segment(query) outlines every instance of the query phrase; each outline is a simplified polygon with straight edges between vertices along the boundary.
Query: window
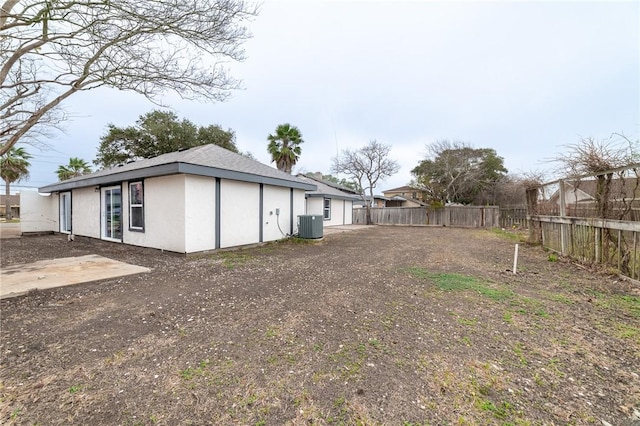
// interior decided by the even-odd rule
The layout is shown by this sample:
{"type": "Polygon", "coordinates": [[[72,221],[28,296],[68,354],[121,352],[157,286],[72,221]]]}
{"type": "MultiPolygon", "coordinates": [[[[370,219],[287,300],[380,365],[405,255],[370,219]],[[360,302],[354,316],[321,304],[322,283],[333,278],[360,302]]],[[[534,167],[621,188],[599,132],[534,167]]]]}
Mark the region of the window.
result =
{"type": "Polygon", "coordinates": [[[130,224],[129,228],[132,230],[144,231],[144,222],[143,187],[142,182],[133,182],[129,184],[129,203],[130,209],[129,220],[130,224]]]}
{"type": "Polygon", "coordinates": [[[330,220],[331,218],[331,199],[327,198],[324,198],[323,209],[323,216],[325,220],[330,220]]]}

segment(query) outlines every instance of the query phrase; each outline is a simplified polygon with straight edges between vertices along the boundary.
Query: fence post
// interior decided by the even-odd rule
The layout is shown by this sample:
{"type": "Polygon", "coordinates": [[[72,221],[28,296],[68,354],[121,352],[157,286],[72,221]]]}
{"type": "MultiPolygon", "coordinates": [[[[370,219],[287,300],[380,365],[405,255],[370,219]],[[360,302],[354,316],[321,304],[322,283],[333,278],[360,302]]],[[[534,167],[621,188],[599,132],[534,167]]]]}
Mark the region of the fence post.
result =
{"type": "MultiPolygon", "coordinates": [[[[560,179],[559,184],[559,194],[560,208],[559,215],[562,220],[566,217],[566,207],[565,188],[564,181],[560,179]]],[[[567,255],[567,226],[561,222],[560,227],[561,251],[563,255],[567,255]]]]}
{"type": "Polygon", "coordinates": [[[538,209],[537,204],[539,187],[529,188],[526,190],[527,206],[527,218],[529,230],[529,242],[536,244],[542,243],[542,232],[541,223],[534,218],[538,213],[538,209]]]}

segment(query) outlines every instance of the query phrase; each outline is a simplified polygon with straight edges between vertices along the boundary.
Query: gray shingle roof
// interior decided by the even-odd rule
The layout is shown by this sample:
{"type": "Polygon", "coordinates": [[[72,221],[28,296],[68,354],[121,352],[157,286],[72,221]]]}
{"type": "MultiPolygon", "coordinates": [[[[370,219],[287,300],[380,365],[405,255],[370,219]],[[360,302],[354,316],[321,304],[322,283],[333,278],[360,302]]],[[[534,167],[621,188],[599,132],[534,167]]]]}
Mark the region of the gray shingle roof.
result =
{"type": "Polygon", "coordinates": [[[349,200],[360,200],[359,196],[342,191],[334,187],[312,178],[310,178],[304,175],[298,175],[297,177],[302,180],[309,183],[309,184],[316,185],[318,189],[314,190],[306,191],[305,195],[312,197],[324,197],[349,200]]]}
{"type": "Polygon", "coordinates": [[[153,158],[145,159],[106,169],[39,188],[39,192],[53,192],[91,186],[107,185],[129,180],[180,173],[222,178],[309,190],[315,190],[315,185],[249,158],[212,144],[208,144],[181,151],[164,154],[153,158]]]}

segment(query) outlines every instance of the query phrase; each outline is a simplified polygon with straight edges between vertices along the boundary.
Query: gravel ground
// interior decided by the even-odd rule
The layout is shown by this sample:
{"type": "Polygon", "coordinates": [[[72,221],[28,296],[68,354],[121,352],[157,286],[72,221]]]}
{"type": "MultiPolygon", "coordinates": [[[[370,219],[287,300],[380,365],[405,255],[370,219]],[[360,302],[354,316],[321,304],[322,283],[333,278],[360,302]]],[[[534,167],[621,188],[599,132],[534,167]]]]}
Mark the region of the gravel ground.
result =
{"type": "Polygon", "coordinates": [[[330,235],[320,242],[285,241],[248,249],[188,257],[78,237],[73,243],[57,235],[2,240],[1,266],[59,257],[95,254],[151,268],[150,273],[37,292],[1,302],[0,421],[4,424],[152,425],[223,424],[264,425],[300,424],[393,425],[497,424],[502,425],[631,425],[640,408],[640,294],[638,285],[549,255],[540,248],[521,243],[518,274],[510,272],[516,239],[505,232],[446,228],[378,227],[330,235]]]}

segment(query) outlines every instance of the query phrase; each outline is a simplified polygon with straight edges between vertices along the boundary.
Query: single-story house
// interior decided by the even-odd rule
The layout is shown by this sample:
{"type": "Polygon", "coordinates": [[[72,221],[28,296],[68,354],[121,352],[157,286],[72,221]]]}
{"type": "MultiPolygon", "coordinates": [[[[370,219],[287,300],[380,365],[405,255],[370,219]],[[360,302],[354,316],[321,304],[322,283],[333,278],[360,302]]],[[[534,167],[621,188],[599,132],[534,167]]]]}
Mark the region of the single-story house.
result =
{"type": "Polygon", "coordinates": [[[316,191],[316,185],[215,145],[205,145],[137,161],[38,188],[39,192],[52,194],[48,201],[37,200],[38,208],[28,208],[30,216],[24,223],[23,232],[46,230],[96,238],[109,241],[185,253],[197,252],[272,241],[298,232],[297,216],[305,214],[305,191],[316,191]]]}
{"type": "Polygon", "coordinates": [[[317,189],[311,190],[305,192],[306,206],[306,214],[311,215],[323,215],[323,226],[350,225],[353,219],[353,206],[354,202],[360,199],[353,191],[340,185],[300,174],[297,177],[310,184],[316,185],[317,189]]]}
{"type": "Polygon", "coordinates": [[[383,192],[384,196],[389,198],[386,203],[386,207],[419,207],[429,205],[427,204],[424,191],[414,187],[408,186],[404,186],[384,191],[383,192]]]}
{"type": "MultiPolygon", "coordinates": [[[[391,199],[382,195],[373,195],[373,203],[370,205],[373,207],[387,207],[386,203],[391,199]]],[[[365,195],[363,199],[359,197],[357,201],[354,202],[354,208],[364,208],[368,202],[369,203],[372,197],[365,195]]]]}
{"type": "MultiPolygon", "coordinates": [[[[564,188],[564,199],[567,216],[596,216],[600,213],[597,211],[598,181],[592,178],[587,178],[582,180],[572,180],[562,181],[564,188]]],[[[607,200],[610,209],[629,217],[637,217],[637,212],[640,207],[640,182],[635,178],[616,179],[612,180],[608,189],[607,200]]],[[[540,205],[540,210],[548,214],[559,214],[561,200],[560,187],[550,196],[549,201],[540,205]]],[[[600,188],[601,193],[604,188],[600,188]]]]}
{"type": "Polygon", "coordinates": [[[0,217],[6,217],[6,208],[7,196],[9,199],[10,206],[12,218],[20,218],[20,193],[17,193],[13,195],[8,195],[4,194],[0,195],[0,217]]]}

